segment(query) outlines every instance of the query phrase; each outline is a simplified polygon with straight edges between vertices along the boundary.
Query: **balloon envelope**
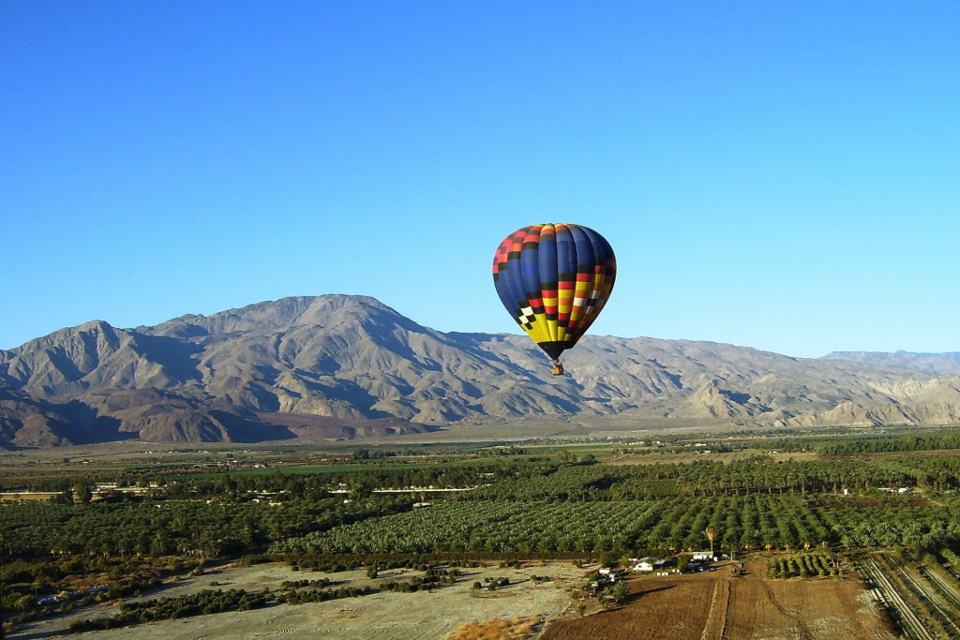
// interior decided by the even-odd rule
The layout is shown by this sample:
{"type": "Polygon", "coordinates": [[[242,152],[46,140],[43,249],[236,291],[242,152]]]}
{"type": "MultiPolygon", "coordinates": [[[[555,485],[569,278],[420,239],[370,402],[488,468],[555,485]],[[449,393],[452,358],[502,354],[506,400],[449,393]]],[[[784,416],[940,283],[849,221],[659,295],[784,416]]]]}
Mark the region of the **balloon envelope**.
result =
{"type": "Polygon", "coordinates": [[[493,277],[498,294],[504,306],[523,329],[552,359],[557,360],[563,351],[573,347],[597,317],[612,291],[616,274],[616,260],[610,244],[596,231],[579,225],[547,223],[524,227],[507,236],[496,251],[493,264],[493,277]]]}

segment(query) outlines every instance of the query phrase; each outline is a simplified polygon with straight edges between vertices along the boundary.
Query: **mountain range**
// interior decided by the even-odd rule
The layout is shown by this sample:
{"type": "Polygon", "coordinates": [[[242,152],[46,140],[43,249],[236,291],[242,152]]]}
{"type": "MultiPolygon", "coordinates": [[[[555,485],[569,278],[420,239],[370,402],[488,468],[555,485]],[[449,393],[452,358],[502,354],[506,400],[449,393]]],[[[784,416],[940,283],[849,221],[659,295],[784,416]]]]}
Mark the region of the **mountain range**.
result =
{"type": "Polygon", "coordinates": [[[0,446],[41,447],[137,438],[150,442],[250,442],[272,440],[316,441],[425,432],[463,421],[482,422],[536,417],[564,419],[617,414],[638,422],[789,426],[960,423],[960,354],[835,352],[818,359],[798,358],[732,345],[698,341],[587,336],[563,359],[569,375],[553,378],[546,356],[524,335],[442,332],[423,326],[369,296],[325,295],[285,298],[208,315],[185,315],[156,325],[122,329],[99,320],[60,330],[0,354],[0,446]]]}

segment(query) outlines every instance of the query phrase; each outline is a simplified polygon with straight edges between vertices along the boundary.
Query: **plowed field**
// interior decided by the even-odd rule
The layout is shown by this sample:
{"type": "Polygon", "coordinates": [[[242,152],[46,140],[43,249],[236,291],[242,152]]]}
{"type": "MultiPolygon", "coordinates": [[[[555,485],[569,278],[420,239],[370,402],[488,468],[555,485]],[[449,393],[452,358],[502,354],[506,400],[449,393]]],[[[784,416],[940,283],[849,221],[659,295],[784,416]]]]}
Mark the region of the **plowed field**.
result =
{"type": "Polygon", "coordinates": [[[761,561],[748,562],[746,575],[734,578],[730,567],[699,575],[643,578],[631,581],[633,597],[625,606],[580,618],[568,617],[548,623],[542,640],[656,638],[662,640],[745,640],[832,639],[870,640],[895,638],[879,613],[855,579],[816,579],[764,580],[761,561]]]}

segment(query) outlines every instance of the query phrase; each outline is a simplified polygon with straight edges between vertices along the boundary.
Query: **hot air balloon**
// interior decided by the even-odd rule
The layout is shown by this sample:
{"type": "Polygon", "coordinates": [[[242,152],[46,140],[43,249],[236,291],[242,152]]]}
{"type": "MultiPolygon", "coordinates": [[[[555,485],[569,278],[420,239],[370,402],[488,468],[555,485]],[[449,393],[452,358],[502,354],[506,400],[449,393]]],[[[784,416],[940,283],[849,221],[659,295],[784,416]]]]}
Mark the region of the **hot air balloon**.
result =
{"type": "Polygon", "coordinates": [[[610,296],[616,275],[616,262],[613,250],[607,241],[596,231],[580,225],[547,223],[524,227],[506,237],[496,251],[493,263],[493,277],[497,292],[503,304],[516,321],[553,361],[553,375],[564,375],[559,359],[562,352],[573,347],[597,317],[610,296]]]}

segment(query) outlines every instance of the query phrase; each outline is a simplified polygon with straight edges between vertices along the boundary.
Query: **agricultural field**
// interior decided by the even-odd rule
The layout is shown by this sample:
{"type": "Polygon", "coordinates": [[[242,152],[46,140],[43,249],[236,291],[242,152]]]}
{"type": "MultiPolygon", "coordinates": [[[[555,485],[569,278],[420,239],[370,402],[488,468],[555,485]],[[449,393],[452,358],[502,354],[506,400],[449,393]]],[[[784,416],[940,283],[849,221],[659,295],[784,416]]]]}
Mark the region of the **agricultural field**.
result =
{"type": "Polygon", "coordinates": [[[790,638],[871,640],[896,638],[879,608],[863,597],[864,592],[855,579],[770,580],[763,578],[763,562],[747,561],[744,573],[736,576],[731,563],[715,571],[697,575],[642,578],[631,581],[631,599],[622,607],[582,617],[566,617],[548,623],[542,640],[571,640],[579,638],[655,638],[667,640],[735,638],[739,639],[790,638]]]}
{"type": "Polygon", "coordinates": [[[71,458],[61,474],[46,452],[33,465],[30,451],[0,454],[0,487],[11,499],[0,506],[2,602],[7,633],[17,638],[62,633],[79,636],[230,637],[239,624],[252,635],[325,633],[337,637],[403,637],[420,624],[425,638],[498,636],[564,638],[610,629],[611,636],[731,638],[822,637],[901,637],[925,640],[960,637],[960,455],[953,432],[868,438],[836,431],[825,436],[671,435],[647,443],[547,442],[356,448],[171,451],[148,463],[130,455],[71,458]],[[589,591],[600,565],[625,567],[644,555],[662,558],[678,570],[694,550],[721,557],[713,572],[628,577],[627,586],[589,591]],[[16,499],[23,492],[48,492],[49,503],[16,499]]]}
{"type": "MultiPolygon", "coordinates": [[[[947,562],[942,562],[943,554],[935,554],[917,558],[903,552],[877,552],[858,557],[857,566],[871,588],[871,594],[877,602],[889,610],[906,637],[918,640],[929,640],[960,637],[960,583],[956,570],[947,562]]],[[[946,555],[953,556],[948,549],[946,555]]]]}
{"type": "Polygon", "coordinates": [[[272,549],[279,554],[344,554],[453,552],[532,553],[582,553],[610,551],[661,551],[699,547],[703,542],[703,530],[712,523],[722,524],[721,546],[759,548],[769,545],[780,548],[816,545],[829,540],[832,535],[808,506],[796,496],[726,496],[718,498],[667,498],[644,500],[569,502],[530,501],[525,502],[473,500],[451,501],[438,506],[339,527],[276,544],[272,549]]]}
{"type": "Polygon", "coordinates": [[[621,453],[604,460],[604,464],[623,465],[683,464],[706,461],[723,462],[730,462],[753,459],[757,456],[766,456],[771,460],[776,462],[799,461],[809,461],[822,459],[822,455],[815,451],[773,451],[758,449],[741,449],[728,451],[701,450],[692,448],[680,451],[666,450],[662,451],[635,453],[621,453]]]}

